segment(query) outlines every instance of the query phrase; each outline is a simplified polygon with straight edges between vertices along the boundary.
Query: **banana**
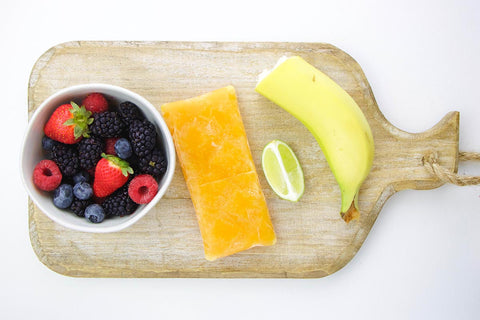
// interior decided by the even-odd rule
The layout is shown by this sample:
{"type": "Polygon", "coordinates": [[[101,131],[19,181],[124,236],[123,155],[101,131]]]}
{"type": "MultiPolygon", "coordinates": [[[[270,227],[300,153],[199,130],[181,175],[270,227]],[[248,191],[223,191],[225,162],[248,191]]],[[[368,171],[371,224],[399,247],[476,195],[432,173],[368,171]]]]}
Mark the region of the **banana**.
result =
{"type": "Polygon", "coordinates": [[[255,90],[290,113],[303,123],[313,135],[321,148],[341,190],[341,216],[347,222],[359,218],[358,201],[359,189],[371,170],[374,154],[374,144],[371,129],[363,113],[351,96],[329,77],[298,56],[286,58],[281,58],[274,68],[261,74],[255,90]]]}

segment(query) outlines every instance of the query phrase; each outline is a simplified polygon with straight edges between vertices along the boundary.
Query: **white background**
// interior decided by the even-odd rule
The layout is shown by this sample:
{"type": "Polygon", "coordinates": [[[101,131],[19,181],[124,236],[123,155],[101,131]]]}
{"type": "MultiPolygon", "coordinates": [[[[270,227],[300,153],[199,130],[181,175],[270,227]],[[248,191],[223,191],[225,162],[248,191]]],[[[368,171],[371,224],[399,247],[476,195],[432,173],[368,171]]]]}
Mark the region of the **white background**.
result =
{"type": "MultiPolygon", "coordinates": [[[[0,293],[0,319],[363,319],[480,319],[480,188],[447,186],[431,191],[403,191],[393,196],[385,205],[362,248],[345,268],[327,278],[306,280],[254,279],[75,279],[56,274],[40,263],[30,245],[27,212],[27,197],[20,180],[18,162],[20,146],[27,120],[27,89],[29,74],[37,58],[52,45],[71,40],[297,41],[332,43],[353,56],[361,65],[371,85],[380,109],[393,124],[406,131],[417,132],[427,130],[451,110],[461,111],[460,150],[480,152],[480,1],[465,1],[310,1],[293,0],[267,2],[246,0],[236,1],[109,1],[19,1],[1,1],[0,8],[0,78],[1,146],[0,293]]],[[[460,173],[480,174],[479,166],[461,165],[460,173]]]]}

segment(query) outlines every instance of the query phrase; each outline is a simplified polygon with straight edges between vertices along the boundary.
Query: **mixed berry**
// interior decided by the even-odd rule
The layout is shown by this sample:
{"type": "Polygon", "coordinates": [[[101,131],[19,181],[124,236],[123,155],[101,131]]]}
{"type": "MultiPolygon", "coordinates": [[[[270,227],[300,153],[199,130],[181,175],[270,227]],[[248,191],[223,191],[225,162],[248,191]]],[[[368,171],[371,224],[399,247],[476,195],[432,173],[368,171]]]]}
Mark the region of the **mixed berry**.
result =
{"type": "Polygon", "coordinates": [[[147,120],[139,108],[131,102],[125,101],[114,107],[101,93],[91,93],[84,98],[80,106],[73,102],[59,106],[53,113],[44,127],[45,135],[42,139],[42,147],[48,158],[39,162],[33,171],[33,182],[39,189],[51,192],[53,204],[60,209],[65,209],[80,217],[84,217],[92,223],[99,223],[111,217],[130,215],[136,210],[139,204],[149,203],[158,192],[158,182],[166,172],[167,160],[162,150],[158,147],[156,130],[154,124],[147,120]]]}

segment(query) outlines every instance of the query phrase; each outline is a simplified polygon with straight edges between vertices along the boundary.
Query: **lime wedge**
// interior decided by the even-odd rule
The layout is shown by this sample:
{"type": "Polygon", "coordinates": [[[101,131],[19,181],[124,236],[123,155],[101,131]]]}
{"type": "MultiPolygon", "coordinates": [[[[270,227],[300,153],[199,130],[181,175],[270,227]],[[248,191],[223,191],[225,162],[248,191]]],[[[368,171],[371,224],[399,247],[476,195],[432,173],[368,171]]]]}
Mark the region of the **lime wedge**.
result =
{"type": "Polygon", "coordinates": [[[291,148],[284,142],[279,140],[278,140],[273,140],[264,147],[262,155],[262,165],[264,173],[269,184],[273,190],[280,198],[297,202],[304,192],[304,178],[302,169],[298,160],[291,148]]]}

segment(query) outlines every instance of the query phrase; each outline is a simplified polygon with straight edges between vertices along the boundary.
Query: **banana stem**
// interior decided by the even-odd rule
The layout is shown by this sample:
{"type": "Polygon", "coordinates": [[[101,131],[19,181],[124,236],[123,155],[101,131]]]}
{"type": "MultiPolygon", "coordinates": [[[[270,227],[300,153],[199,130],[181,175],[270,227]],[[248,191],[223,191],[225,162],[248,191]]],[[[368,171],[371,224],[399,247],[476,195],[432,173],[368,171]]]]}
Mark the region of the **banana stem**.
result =
{"type": "Polygon", "coordinates": [[[346,223],[348,223],[352,220],[358,219],[360,217],[360,213],[359,212],[355,206],[355,201],[352,201],[352,203],[349,209],[345,212],[341,212],[341,215],[343,219],[346,223]]]}

